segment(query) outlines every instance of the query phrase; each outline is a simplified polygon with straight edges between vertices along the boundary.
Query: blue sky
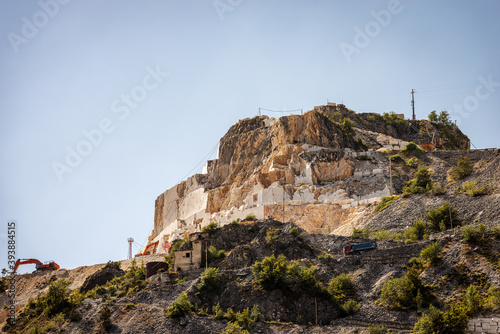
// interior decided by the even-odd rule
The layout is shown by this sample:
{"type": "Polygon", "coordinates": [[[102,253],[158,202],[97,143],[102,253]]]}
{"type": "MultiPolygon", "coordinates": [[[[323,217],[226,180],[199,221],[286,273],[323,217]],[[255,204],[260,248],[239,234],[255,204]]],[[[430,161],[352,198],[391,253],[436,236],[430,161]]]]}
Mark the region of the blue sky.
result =
{"type": "MultiPolygon", "coordinates": [[[[276,110],[311,109],[328,101],[339,102],[356,111],[395,112],[411,116],[410,91],[416,89],[415,102],[417,118],[425,118],[431,110],[448,110],[477,148],[499,147],[500,65],[499,20],[500,2],[496,1],[300,1],[227,0],[205,1],[132,1],[25,0],[0,2],[0,227],[0,269],[7,266],[6,243],[7,221],[15,219],[18,227],[17,255],[21,258],[53,259],[66,269],[127,257],[127,237],[134,237],[138,244],[143,244],[153,225],[154,203],[157,196],[183,179],[207,155],[229,127],[239,119],[256,116],[259,107],[276,110]]],[[[32,271],[32,265],[20,271],[32,271]]]]}

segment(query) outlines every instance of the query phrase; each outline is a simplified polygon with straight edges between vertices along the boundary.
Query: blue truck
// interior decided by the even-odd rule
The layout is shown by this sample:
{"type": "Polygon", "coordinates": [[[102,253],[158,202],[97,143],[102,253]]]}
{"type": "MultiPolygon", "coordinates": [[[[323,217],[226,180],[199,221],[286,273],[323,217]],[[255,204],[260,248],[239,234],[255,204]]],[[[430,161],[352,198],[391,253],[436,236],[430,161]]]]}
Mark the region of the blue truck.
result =
{"type": "Polygon", "coordinates": [[[376,249],[378,244],[375,241],[371,242],[351,245],[349,244],[344,247],[344,255],[348,255],[350,254],[352,255],[358,253],[362,251],[376,249]]]}

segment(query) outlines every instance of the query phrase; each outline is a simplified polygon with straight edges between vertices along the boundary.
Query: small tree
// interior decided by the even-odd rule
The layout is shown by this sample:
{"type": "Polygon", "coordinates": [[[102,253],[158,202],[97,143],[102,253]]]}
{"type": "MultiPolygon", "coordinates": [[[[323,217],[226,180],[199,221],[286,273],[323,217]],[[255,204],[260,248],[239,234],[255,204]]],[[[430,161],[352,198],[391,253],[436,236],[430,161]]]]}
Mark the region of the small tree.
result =
{"type": "Polygon", "coordinates": [[[406,276],[401,278],[392,278],[383,284],[380,299],[382,303],[387,307],[391,309],[405,309],[412,306],[414,301],[413,294],[414,285],[412,283],[406,276]]]}
{"type": "Polygon", "coordinates": [[[438,118],[436,110],[434,110],[430,112],[428,116],[428,120],[431,122],[438,122],[438,118]]]}
{"type": "Polygon", "coordinates": [[[443,205],[433,208],[429,209],[425,216],[426,219],[429,220],[429,224],[434,230],[438,231],[442,230],[441,229],[440,225],[443,221],[445,228],[451,228],[453,222],[458,215],[458,211],[450,205],[448,201],[445,201],[443,205]]]}
{"type": "Polygon", "coordinates": [[[58,279],[58,280],[51,282],[49,286],[49,289],[45,297],[45,301],[48,308],[50,314],[56,314],[62,312],[69,304],[68,298],[69,296],[69,286],[71,283],[71,281],[64,279],[58,279]]]}
{"type": "Polygon", "coordinates": [[[416,173],[414,178],[407,183],[403,190],[404,193],[424,193],[432,190],[432,185],[431,174],[428,167],[419,167],[416,173]]]}
{"type": "Polygon", "coordinates": [[[184,292],[179,295],[179,297],[173,302],[172,306],[168,307],[166,311],[166,316],[169,318],[176,318],[181,317],[189,313],[193,310],[193,306],[189,300],[186,292],[184,292]]]}
{"type": "Polygon", "coordinates": [[[112,325],[110,320],[112,312],[112,311],[108,306],[107,304],[104,304],[101,308],[98,314],[99,320],[101,325],[105,332],[107,332],[111,329],[112,325]]]}
{"type": "Polygon", "coordinates": [[[435,264],[439,261],[442,251],[442,247],[437,241],[427,246],[421,251],[420,256],[423,260],[427,261],[431,264],[435,264]]]}
{"type": "Polygon", "coordinates": [[[350,136],[354,136],[355,132],[354,133],[353,127],[355,123],[351,120],[348,118],[344,118],[343,122],[340,125],[341,129],[345,135],[350,136]]]}
{"type": "Polygon", "coordinates": [[[267,229],[266,233],[266,237],[265,237],[267,244],[271,244],[278,239],[278,234],[279,230],[280,229],[271,227],[267,229]]]}
{"type": "Polygon", "coordinates": [[[406,153],[415,151],[420,149],[419,148],[418,145],[413,142],[409,142],[402,150],[401,148],[401,152],[406,153]]]}
{"type": "Polygon", "coordinates": [[[438,122],[441,124],[446,125],[450,125],[452,124],[451,120],[447,111],[441,111],[438,117],[438,122]]]}
{"type": "Polygon", "coordinates": [[[458,180],[467,176],[471,174],[473,170],[473,165],[469,157],[461,156],[458,160],[456,165],[452,166],[448,172],[449,178],[452,180],[458,180]]]}
{"type": "Polygon", "coordinates": [[[219,270],[218,268],[210,267],[212,268],[207,268],[202,274],[200,280],[200,281],[197,286],[199,290],[203,290],[208,291],[214,290],[218,288],[220,279],[219,276],[219,270]]]}
{"type": "Polygon", "coordinates": [[[286,274],[287,268],[287,260],[284,255],[280,255],[277,259],[274,255],[264,258],[261,262],[257,262],[252,266],[252,270],[254,274],[255,278],[255,282],[260,286],[265,289],[271,290],[278,287],[283,283],[283,279],[286,274]]]}
{"type": "Polygon", "coordinates": [[[472,315],[474,315],[478,313],[481,309],[483,305],[483,299],[480,294],[477,288],[474,284],[471,284],[466,291],[464,298],[464,304],[467,308],[468,313],[472,315]]]}
{"type": "Polygon", "coordinates": [[[202,232],[206,232],[210,234],[211,235],[215,233],[219,228],[219,226],[217,222],[211,222],[200,231],[202,232]]]}
{"type": "Polygon", "coordinates": [[[328,290],[335,300],[339,300],[345,298],[353,293],[353,285],[352,278],[349,274],[345,273],[341,273],[340,275],[332,277],[328,284],[328,290]]]}

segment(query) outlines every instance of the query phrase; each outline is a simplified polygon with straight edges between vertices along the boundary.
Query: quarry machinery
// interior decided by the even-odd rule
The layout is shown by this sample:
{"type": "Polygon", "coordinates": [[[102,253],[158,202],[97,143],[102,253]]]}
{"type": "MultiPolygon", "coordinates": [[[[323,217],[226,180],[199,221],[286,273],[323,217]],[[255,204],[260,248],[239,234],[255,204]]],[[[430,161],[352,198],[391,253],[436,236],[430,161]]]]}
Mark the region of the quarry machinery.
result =
{"type": "Polygon", "coordinates": [[[36,259],[18,259],[16,262],[12,274],[16,273],[17,270],[20,265],[29,264],[35,264],[36,270],[37,271],[56,270],[60,268],[60,266],[54,261],[47,261],[44,263],[36,259]]]}
{"type": "Polygon", "coordinates": [[[159,243],[159,241],[156,241],[156,242],[149,244],[142,253],[139,253],[134,256],[136,257],[148,255],[150,255],[154,254],[159,243]]]}
{"type": "Polygon", "coordinates": [[[351,245],[349,244],[344,247],[344,255],[351,255],[362,252],[363,251],[375,249],[378,247],[376,242],[374,240],[373,242],[351,245]]]}

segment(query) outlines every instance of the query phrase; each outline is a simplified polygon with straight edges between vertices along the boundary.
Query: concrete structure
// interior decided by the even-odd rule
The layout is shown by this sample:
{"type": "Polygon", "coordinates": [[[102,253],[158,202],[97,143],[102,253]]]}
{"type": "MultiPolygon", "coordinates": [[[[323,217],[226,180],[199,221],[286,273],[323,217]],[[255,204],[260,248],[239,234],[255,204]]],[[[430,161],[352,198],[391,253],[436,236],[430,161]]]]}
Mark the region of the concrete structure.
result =
{"type": "Polygon", "coordinates": [[[492,333],[500,333],[500,318],[497,316],[477,318],[470,320],[468,324],[467,333],[473,334],[492,333]]]}
{"type": "Polygon", "coordinates": [[[181,271],[185,271],[200,268],[203,261],[206,261],[207,252],[206,254],[207,247],[208,233],[201,233],[199,232],[190,234],[188,242],[184,243],[183,247],[174,253],[174,268],[176,272],[181,271]]]}

